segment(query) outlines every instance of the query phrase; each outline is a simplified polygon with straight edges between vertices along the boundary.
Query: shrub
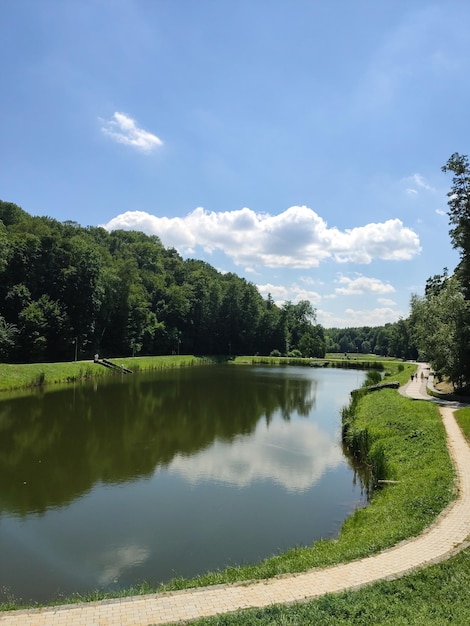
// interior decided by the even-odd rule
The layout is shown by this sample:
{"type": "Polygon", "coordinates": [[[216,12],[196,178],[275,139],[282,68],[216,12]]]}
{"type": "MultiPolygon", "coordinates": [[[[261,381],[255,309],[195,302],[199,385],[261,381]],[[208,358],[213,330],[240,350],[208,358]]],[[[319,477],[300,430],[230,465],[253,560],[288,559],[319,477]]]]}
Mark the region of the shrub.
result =
{"type": "Polygon", "coordinates": [[[369,370],[366,375],[366,379],[364,385],[367,386],[375,385],[381,382],[382,378],[381,374],[379,371],[375,370],[369,370]]]}

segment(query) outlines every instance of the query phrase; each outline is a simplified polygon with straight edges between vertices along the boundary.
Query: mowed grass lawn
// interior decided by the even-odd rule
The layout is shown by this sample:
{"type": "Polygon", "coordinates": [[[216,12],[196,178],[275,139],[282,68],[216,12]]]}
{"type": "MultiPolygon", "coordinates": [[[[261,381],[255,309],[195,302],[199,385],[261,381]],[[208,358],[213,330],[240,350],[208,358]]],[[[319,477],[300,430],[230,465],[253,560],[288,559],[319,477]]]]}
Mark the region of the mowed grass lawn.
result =
{"type": "MultiPolygon", "coordinates": [[[[98,591],[85,597],[77,595],[66,600],[74,602],[184,588],[269,577],[284,573],[304,571],[312,567],[321,567],[368,556],[423,531],[456,495],[454,471],[448,454],[444,428],[436,405],[429,402],[408,400],[391,388],[366,395],[360,399],[356,414],[357,426],[367,430],[373,444],[383,447],[387,469],[387,477],[396,481],[374,492],[367,507],[356,511],[344,524],[338,537],[333,540],[321,540],[310,546],[298,547],[257,564],[229,568],[190,579],[177,579],[156,588],[146,583],[114,594],[108,594],[98,591]]],[[[227,624],[265,625],[342,624],[469,624],[470,552],[468,549],[446,562],[393,581],[377,583],[358,591],[326,596],[312,602],[235,613],[193,622],[200,625],[227,624]]],[[[469,433],[470,429],[470,410],[459,411],[459,418],[469,433]]],[[[409,379],[409,369],[392,373],[394,379],[401,377],[401,383],[409,379]]],[[[13,601],[2,605],[2,609],[21,608],[13,601]]]]}
{"type": "MultiPolygon", "coordinates": [[[[442,626],[447,623],[462,626],[470,625],[470,547],[443,563],[430,566],[393,581],[381,581],[359,590],[326,595],[316,600],[298,604],[274,606],[266,609],[249,610],[198,620],[192,623],[196,626],[232,626],[240,624],[247,626],[339,626],[343,625],[366,626],[384,625],[397,626],[442,626]]],[[[470,444],[470,407],[456,411],[456,419],[470,444]]]]}
{"type": "MultiPolygon", "coordinates": [[[[67,383],[108,376],[116,375],[116,371],[95,363],[92,359],[83,361],[55,363],[11,364],[0,364],[0,391],[8,391],[38,387],[44,385],[56,385],[62,383],[67,383]]],[[[181,367],[206,363],[206,359],[189,355],[172,355],[156,357],[114,358],[109,360],[118,366],[122,365],[135,372],[181,367]]]]}

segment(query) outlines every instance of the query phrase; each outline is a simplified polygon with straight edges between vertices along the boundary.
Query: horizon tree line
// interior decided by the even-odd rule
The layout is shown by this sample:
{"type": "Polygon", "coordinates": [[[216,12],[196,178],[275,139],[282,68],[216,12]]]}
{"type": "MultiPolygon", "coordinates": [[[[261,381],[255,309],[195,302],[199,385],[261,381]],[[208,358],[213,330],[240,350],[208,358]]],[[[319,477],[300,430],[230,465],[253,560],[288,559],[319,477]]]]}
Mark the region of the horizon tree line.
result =
{"type": "Polygon", "coordinates": [[[158,237],[134,231],[108,231],[100,227],[83,227],[72,221],[60,222],[49,217],[34,217],[13,203],[0,201],[0,359],[6,362],[32,362],[72,360],[72,355],[85,359],[97,352],[111,357],[187,353],[200,355],[273,354],[322,358],[327,352],[368,354],[429,361],[439,377],[448,377],[458,390],[470,385],[470,168],[467,156],[454,153],[441,171],[453,173],[452,186],[447,195],[451,243],[460,253],[459,263],[451,275],[447,268],[427,280],[424,296],[412,295],[410,317],[380,327],[324,328],[316,322],[316,311],[308,300],[278,306],[270,294],[265,300],[254,285],[233,273],[223,274],[204,261],[182,258],[174,248],[165,248],[158,237]]]}

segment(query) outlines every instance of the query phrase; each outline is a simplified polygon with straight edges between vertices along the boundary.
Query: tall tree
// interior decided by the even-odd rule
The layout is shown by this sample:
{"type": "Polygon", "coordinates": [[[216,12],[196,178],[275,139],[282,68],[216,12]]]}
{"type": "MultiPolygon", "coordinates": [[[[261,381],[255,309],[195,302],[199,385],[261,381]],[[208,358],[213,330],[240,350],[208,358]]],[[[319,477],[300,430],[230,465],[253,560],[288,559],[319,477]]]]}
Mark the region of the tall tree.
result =
{"type": "Polygon", "coordinates": [[[16,342],[16,338],[18,330],[14,325],[7,322],[5,320],[1,315],[0,318],[0,358],[4,359],[8,357],[10,353],[14,350],[16,342]]]}
{"type": "Polygon", "coordinates": [[[449,378],[456,388],[461,389],[470,381],[470,363],[468,357],[468,347],[470,343],[470,328],[469,321],[470,305],[469,301],[465,300],[457,276],[446,279],[439,292],[433,292],[422,298],[414,295],[411,301],[411,312],[409,323],[412,335],[419,348],[419,357],[430,362],[438,376],[449,378]]]}
{"type": "Polygon", "coordinates": [[[451,171],[454,175],[451,188],[448,194],[448,214],[451,227],[450,234],[453,247],[459,250],[460,256],[460,261],[455,271],[460,280],[465,299],[470,300],[470,168],[467,156],[455,152],[441,170],[446,173],[451,171]]]}

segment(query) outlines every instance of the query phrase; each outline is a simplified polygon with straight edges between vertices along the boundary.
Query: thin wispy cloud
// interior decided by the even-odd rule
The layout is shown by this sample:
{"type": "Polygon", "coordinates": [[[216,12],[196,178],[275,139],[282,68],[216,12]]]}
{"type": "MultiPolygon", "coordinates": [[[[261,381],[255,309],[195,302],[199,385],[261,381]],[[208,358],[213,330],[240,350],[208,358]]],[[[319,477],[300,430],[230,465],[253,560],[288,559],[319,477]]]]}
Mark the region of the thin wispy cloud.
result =
{"type": "Polygon", "coordinates": [[[124,113],[115,112],[110,120],[100,120],[102,123],[101,131],[106,135],[116,142],[133,147],[144,152],[150,152],[158,147],[163,145],[163,141],[155,135],[137,126],[136,121],[124,113]]]}
{"type": "Polygon", "coordinates": [[[224,212],[209,212],[200,207],[183,217],[158,217],[142,211],[131,211],[119,215],[102,226],[109,230],[139,230],[159,237],[165,246],[175,247],[181,254],[194,254],[198,248],[207,253],[222,251],[238,266],[302,269],[311,269],[328,260],[340,263],[354,262],[360,264],[369,264],[375,259],[394,261],[411,260],[421,251],[418,235],[398,219],[391,219],[381,223],[372,223],[342,231],[335,227],[329,228],[325,220],[307,206],[293,206],[279,214],[257,213],[248,208],[224,212]]]}
{"type": "Polygon", "coordinates": [[[423,176],[418,173],[417,173],[412,176],[413,180],[417,186],[427,190],[430,191],[435,191],[435,188],[430,185],[423,176]]]}
{"type": "Polygon", "coordinates": [[[433,193],[437,190],[420,174],[416,173],[404,179],[404,182],[409,185],[406,189],[406,193],[410,196],[416,196],[419,194],[419,190],[424,190],[433,193]]]}

